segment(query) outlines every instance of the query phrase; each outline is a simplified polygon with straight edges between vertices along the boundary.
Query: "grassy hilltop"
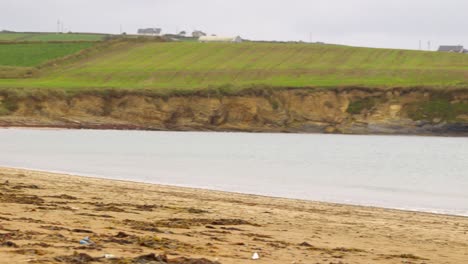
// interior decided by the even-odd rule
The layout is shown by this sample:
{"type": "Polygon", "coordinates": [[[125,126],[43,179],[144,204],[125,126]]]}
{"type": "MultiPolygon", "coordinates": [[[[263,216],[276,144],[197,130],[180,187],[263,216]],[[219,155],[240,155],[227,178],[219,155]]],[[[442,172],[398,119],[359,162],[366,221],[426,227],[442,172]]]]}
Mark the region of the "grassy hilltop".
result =
{"type": "Polygon", "coordinates": [[[14,71],[15,67],[31,67],[42,66],[29,78],[9,78],[4,76],[0,81],[0,87],[12,88],[21,87],[73,89],[96,88],[123,88],[127,89],[184,90],[204,89],[212,87],[224,87],[234,90],[255,86],[280,87],[334,87],[359,86],[376,88],[424,86],[429,87],[468,87],[468,55],[419,51],[361,48],[331,45],[283,43],[210,43],[131,41],[114,41],[95,44],[84,43],[72,43],[73,47],[56,46],[58,48],[44,49],[33,44],[26,49],[46,51],[47,55],[39,55],[35,52],[29,56],[25,56],[25,47],[20,44],[0,45],[0,54],[8,54],[8,56],[0,56],[0,78],[3,67],[8,67],[9,71],[14,71]],[[48,60],[76,52],[89,47],[79,55],[52,63],[47,63],[48,60]]]}
{"type": "Polygon", "coordinates": [[[104,39],[106,35],[104,34],[79,33],[59,33],[61,34],[53,33],[27,33],[5,32],[0,32],[0,42],[34,42],[41,41],[45,42],[54,41],[100,41],[104,39]]]}

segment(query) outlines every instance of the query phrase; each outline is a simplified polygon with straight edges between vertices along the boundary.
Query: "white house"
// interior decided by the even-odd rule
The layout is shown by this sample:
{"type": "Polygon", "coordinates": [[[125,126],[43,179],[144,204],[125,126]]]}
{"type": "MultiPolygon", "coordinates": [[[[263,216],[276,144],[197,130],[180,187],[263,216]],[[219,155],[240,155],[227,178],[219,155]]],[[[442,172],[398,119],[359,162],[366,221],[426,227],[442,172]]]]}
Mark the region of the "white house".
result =
{"type": "Polygon", "coordinates": [[[228,42],[239,43],[243,41],[241,37],[240,36],[232,37],[211,36],[210,36],[203,36],[199,37],[199,42],[228,42]]]}

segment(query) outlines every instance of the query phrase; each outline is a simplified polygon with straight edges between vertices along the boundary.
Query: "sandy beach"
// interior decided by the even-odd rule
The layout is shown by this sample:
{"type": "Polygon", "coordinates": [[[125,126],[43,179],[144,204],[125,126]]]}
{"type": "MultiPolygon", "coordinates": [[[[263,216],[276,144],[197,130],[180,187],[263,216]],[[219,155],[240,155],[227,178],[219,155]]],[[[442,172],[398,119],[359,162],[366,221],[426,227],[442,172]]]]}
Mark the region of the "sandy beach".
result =
{"type": "Polygon", "coordinates": [[[468,218],[462,217],[323,203],[248,195],[120,181],[109,180],[5,168],[0,168],[0,263],[233,263],[403,263],[468,263],[468,218]],[[251,259],[255,251],[260,256],[258,260],[251,259]],[[89,241],[81,242],[85,237],[89,237],[89,241]]]}

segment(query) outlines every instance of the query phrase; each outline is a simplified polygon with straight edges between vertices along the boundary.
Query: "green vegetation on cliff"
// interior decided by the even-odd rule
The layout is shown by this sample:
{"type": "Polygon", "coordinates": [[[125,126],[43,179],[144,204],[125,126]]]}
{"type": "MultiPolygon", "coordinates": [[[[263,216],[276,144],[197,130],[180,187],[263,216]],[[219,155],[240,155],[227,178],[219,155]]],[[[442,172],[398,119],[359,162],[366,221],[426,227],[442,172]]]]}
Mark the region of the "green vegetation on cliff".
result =
{"type": "MultiPolygon", "coordinates": [[[[362,48],[330,45],[283,43],[183,43],[128,40],[105,42],[86,53],[86,56],[75,57],[42,67],[40,71],[31,78],[18,79],[8,78],[0,79],[0,87],[24,87],[72,89],[97,88],[111,88],[167,90],[180,90],[189,91],[216,87],[232,91],[250,87],[336,87],[357,86],[377,88],[422,86],[438,88],[453,87],[463,88],[468,86],[468,55],[418,51],[362,48]]],[[[26,59],[21,51],[16,58],[0,59],[0,65],[33,65],[38,63],[32,59],[26,59]]],[[[12,47],[7,45],[0,45],[0,54],[7,54],[12,47]]],[[[59,55],[52,48],[45,53],[59,55]]],[[[46,56],[39,55],[42,61],[46,56]]],[[[50,59],[57,57],[51,54],[50,59]]]]}
{"type": "Polygon", "coordinates": [[[451,101],[450,98],[442,97],[435,97],[430,100],[414,103],[408,105],[408,109],[409,117],[415,120],[427,120],[432,121],[437,120],[442,121],[457,122],[457,121],[466,122],[459,117],[468,115],[468,103],[461,101],[451,101]]]}

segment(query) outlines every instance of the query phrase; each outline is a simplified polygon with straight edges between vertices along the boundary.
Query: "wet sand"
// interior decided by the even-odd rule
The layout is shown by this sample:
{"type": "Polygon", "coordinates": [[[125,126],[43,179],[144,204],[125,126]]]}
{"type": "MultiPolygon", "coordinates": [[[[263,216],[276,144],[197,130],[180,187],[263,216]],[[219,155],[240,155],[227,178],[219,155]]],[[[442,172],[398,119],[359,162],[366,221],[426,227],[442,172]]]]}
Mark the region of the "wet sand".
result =
{"type": "Polygon", "coordinates": [[[0,263],[151,263],[277,263],[438,263],[468,263],[468,217],[462,217],[323,203],[166,186],[100,179],[14,169],[0,168],[0,263]],[[84,245],[79,243],[87,235],[94,244],[84,245]],[[155,262],[158,255],[166,255],[168,259],[155,262]],[[251,260],[253,252],[258,252],[260,260],[251,260]],[[106,254],[111,254],[116,258],[102,258],[106,254]],[[156,256],[139,257],[152,253],[156,256]]]}

